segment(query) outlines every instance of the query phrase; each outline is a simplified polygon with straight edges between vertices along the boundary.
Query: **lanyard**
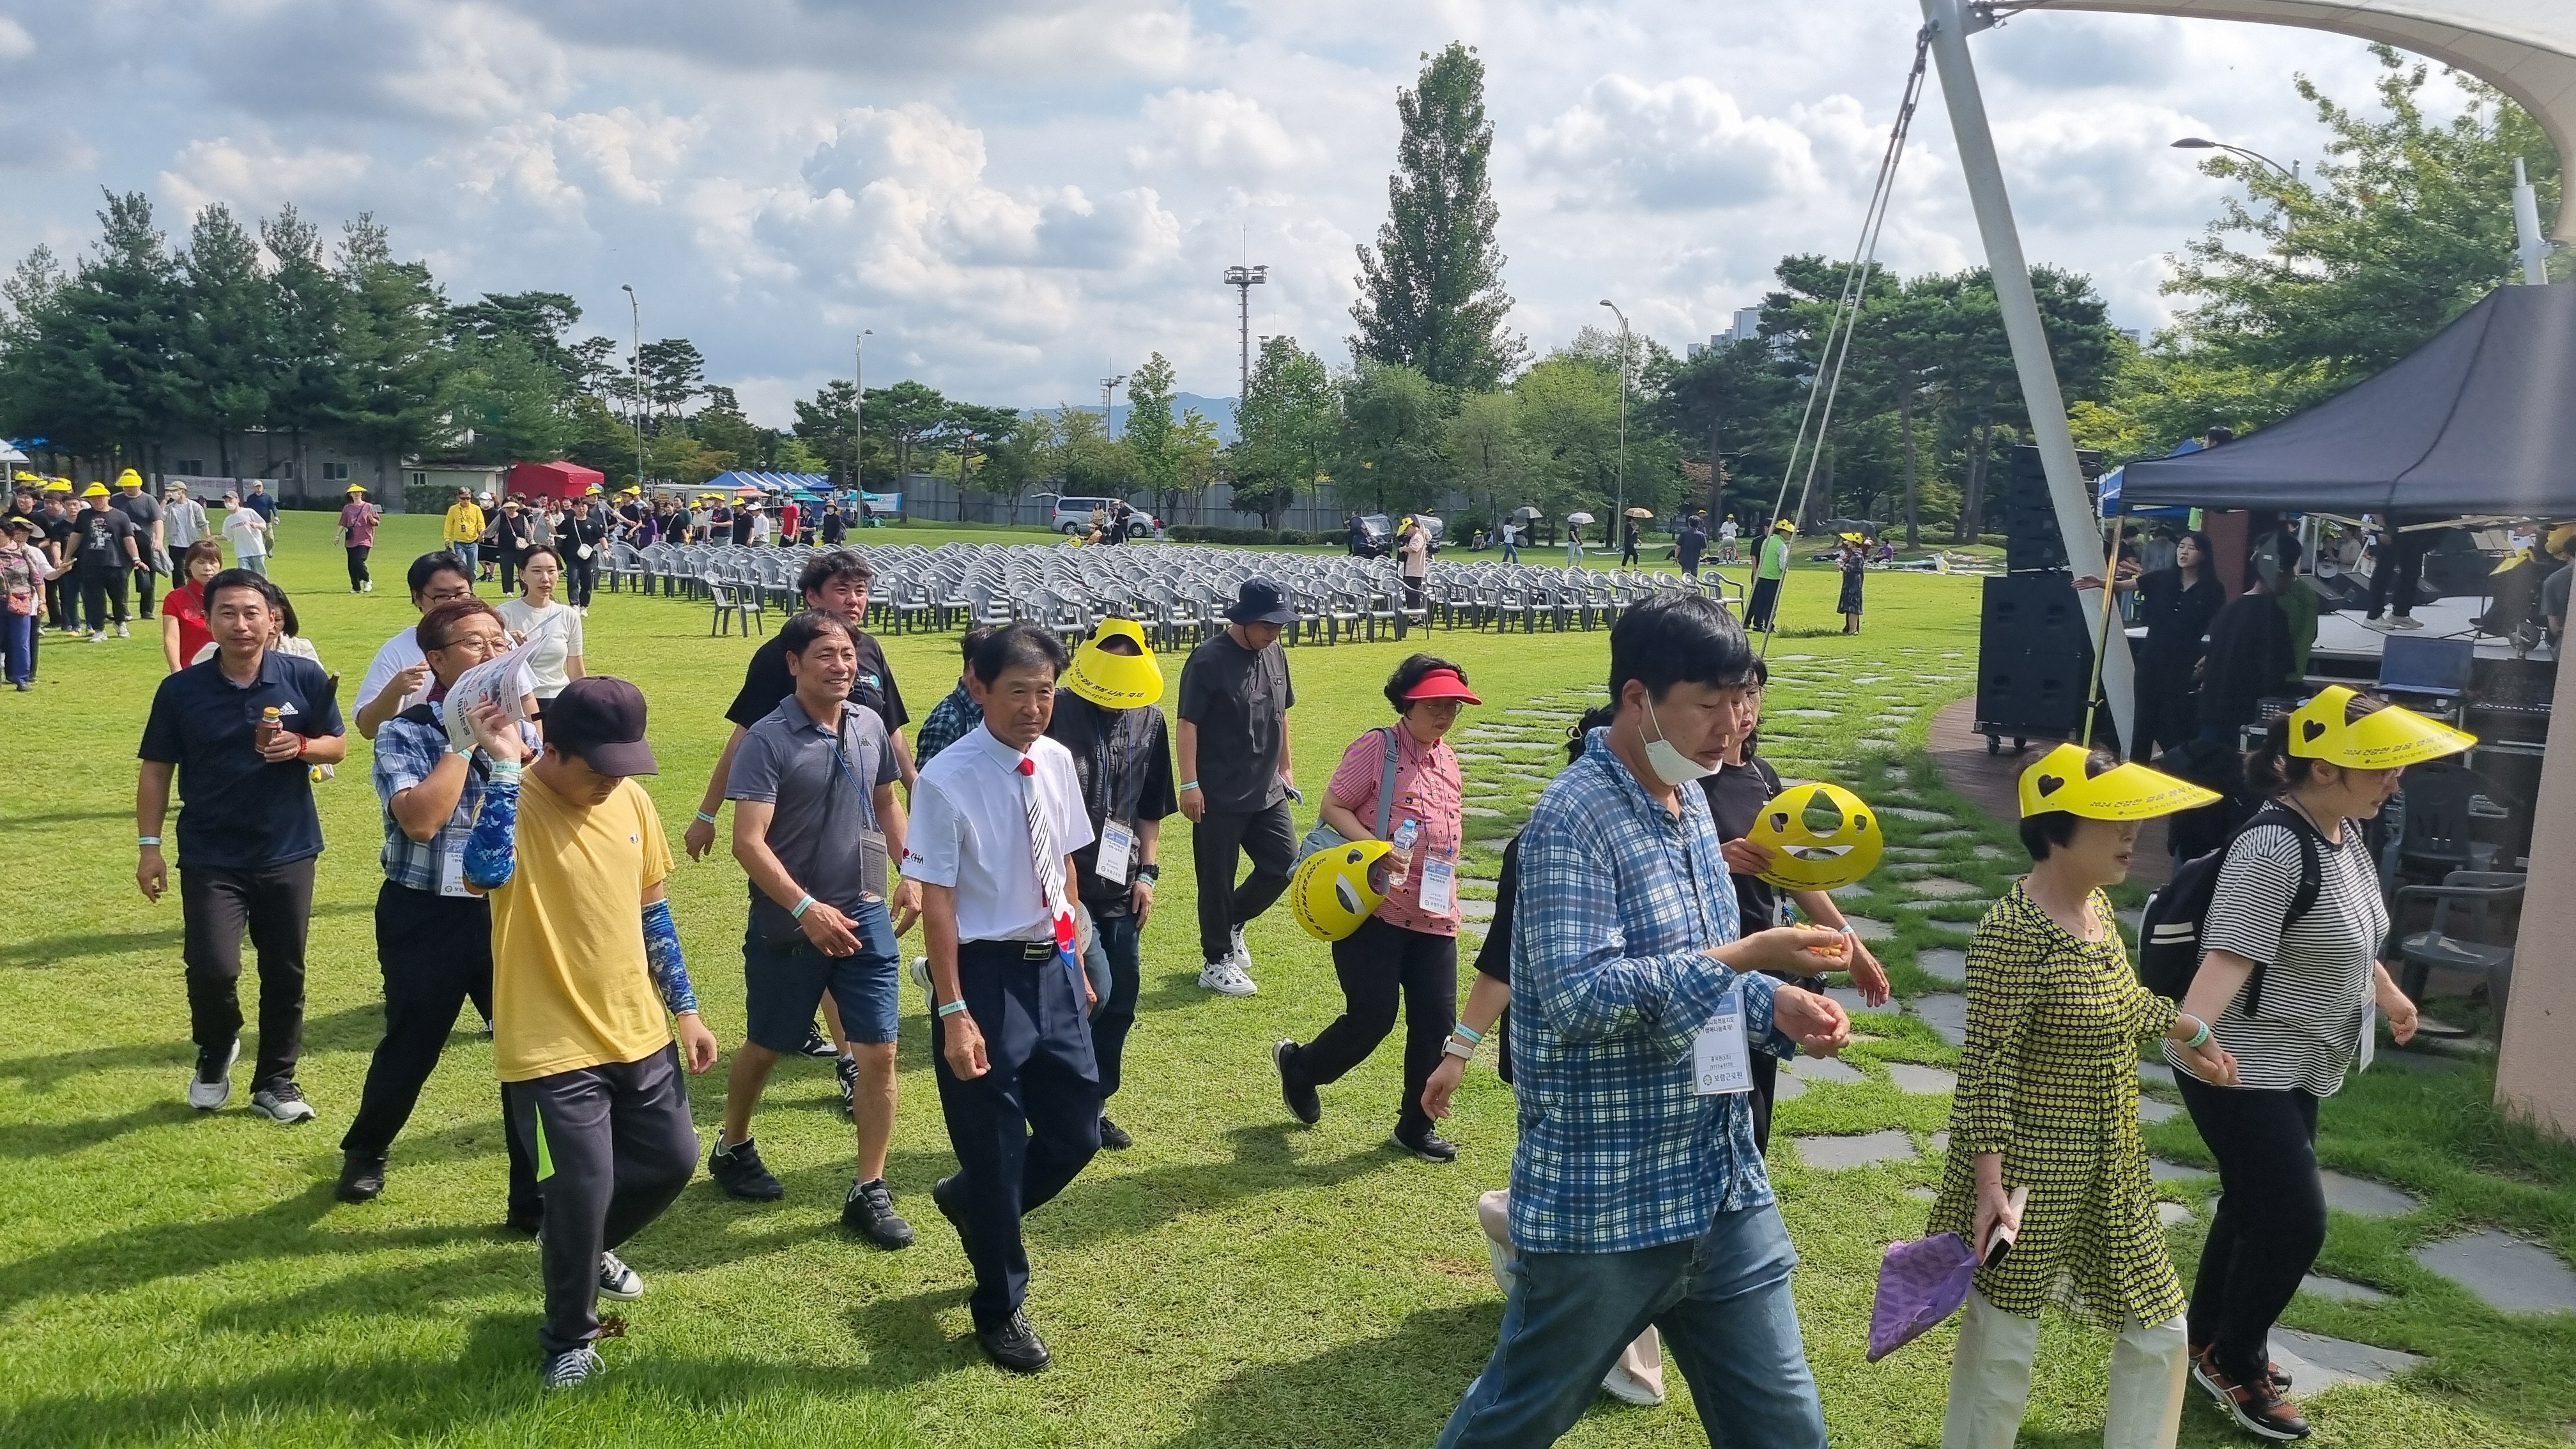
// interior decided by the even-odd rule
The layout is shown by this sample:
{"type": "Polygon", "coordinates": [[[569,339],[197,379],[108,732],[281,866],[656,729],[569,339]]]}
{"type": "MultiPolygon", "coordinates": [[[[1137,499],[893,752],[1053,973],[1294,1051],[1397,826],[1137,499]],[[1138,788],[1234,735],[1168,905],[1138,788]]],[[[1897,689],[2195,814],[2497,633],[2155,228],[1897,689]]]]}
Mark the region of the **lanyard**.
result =
{"type": "MultiPolygon", "coordinates": [[[[844,703],[841,720],[833,732],[832,751],[838,775],[848,782],[857,795],[869,829],[875,830],[880,828],[874,809],[872,794],[857,778],[844,752],[842,731],[847,726],[850,706],[844,703]]],[[[825,794],[826,816],[828,822],[831,794],[828,783],[825,794]]]]}

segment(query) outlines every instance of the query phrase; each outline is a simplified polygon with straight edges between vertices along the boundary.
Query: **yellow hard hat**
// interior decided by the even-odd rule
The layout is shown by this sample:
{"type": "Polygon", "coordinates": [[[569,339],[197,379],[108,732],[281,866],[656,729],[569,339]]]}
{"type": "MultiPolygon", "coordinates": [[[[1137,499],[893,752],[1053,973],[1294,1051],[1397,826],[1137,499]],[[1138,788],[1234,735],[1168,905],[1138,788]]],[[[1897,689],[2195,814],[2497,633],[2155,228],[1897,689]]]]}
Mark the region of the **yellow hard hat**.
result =
{"type": "Polygon", "coordinates": [[[2087,774],[2088,750],[2077,744],[2065,742],[2024,770],[2019,781],[2020,811],[2024,817],[2050,812],[2064,812],[2087,818],[2120,821],[2153,818],[2214,803],[2222,798],[2218,793],[2136,763],[2123,763],[2092,777],[2087,774]]]}
{"type": "Polygon", "coordinates": [[[138,471],[132,468],[126,468],[120,472],[116,480],[116,487],[131,487],[139,489],[143,486],[144,481],[138,471]]]}
{"type": "Polygon", "coordinates": [[[1351,935],[1373,914],[1385,897],[1371,887],[1369,877],[1372,866],[1392,849],[1387,842],[1373,839],[1351,842],[1312,854],[1296,869],[1289,892],[1293,913],[1303,930],[1320,941],[1333,942],[1351,935]]]}
{"type": "Polygon", "coordinates": [[[2395,769],[2461,752],[2477,745],[2475,736],[2399,706],[2387,705],[2348,722],[2347,709],[2356,692],[2339,685],[2326,687],[2289,717],[2288,750],[2292,756],[2317,759],[2353,769],[2395,769]]]}
{"type": "Polygon", "coordinates": [[[103,483],[93,481],[87,488],[82,490],[80,495],[84,498],[103,497],[109,496],[111,490],[103,483]]]}
{"type": "Polygon", "coordinates": [[[1871,809],[1848,789],[1828,783],[1814,782],[1786,789],[1767,803],[1746,838],[1769,849],[1773,865],[1758,878],[1791,891],[1832,890],[1858,882],[1874,869],[1884,848],[1884,835],[1871,809]],[[1825,817],[1811,820],[1811,812],[1825,817]]]}
{"type": "Polygon", "coordinates": [[[1165,686],[1152,650],[1139,623],[1126,618],[1106,618],[1074,655],[1064,684],[1077,696],[1101,708],[1128,709],[1159,702],[1165,686]],[[1100,646],[1111,637],[1131,639],[1140,652],[1133,656],[1110,652],[1100,646]]]}

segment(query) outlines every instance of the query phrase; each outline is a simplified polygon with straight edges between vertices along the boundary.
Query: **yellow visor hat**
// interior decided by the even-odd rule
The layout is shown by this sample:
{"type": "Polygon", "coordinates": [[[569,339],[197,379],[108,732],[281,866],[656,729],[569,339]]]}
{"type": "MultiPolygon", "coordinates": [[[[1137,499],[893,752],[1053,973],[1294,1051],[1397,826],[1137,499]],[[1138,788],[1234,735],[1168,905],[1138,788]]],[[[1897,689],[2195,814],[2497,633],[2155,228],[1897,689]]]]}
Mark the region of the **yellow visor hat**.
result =
{"type": "Polygon", "coordinates": [[[130,487],[141,488],[144,482],[138,471],[132,468],[128,468],[121,471],[116,481],[117,487],[130,487]]]}
{"type": "Polygon", "coordinates": [[[2287,748],[2291,755],[2358,769],[2393,769],[2455,754],[2476,746],[2476,737],[2401,707],[2388,705],[2347,723],[2346,713],[2355,692],[2343,686],[2328,686],[2291,715],[2287,748]]]}
{"type": "Polygon", "coordinates": [[[2020,809],[2025,818],[2046,812],[2064,812],[2087,818],[2118,821],[2147,819],[2207,805],[2222,798],[2220,794],[2136,763],[2123,763],[2095,777],[2086,775],[2088,752],[2080,744],[2061,744],[2024,771],[2019,780],[2020,809]]]}
{"type": "Polygon", "coordinates": [[[1076,651],[1064,683],[1074,694],[1092,704],[1106,709],[1127,709],[1157,703],[1164,692],[1163,680],[1141,626],[1131,619],[1104,618],[1093,636],[1076,651]],[[1130,639],[1140,652],[1132,656],[1110,652],[1101,647],[1104,640],[1114,637],[1130,639]]]}
{"type": "Polygon", "coordinates": [[[1864,879],[1879,861],[1885,842],[1871,808],[1846,788],[1825,782],[1811,782],[1789,787],[1767,803],[1746,837],[1771,851],[1772,864],[1758,878],[1779,888],[1795,891],[1838,889],[1864,879]]]}
{"type": "Polygon", "coordinates": [[[1313,853],[1296,870],[1288,893],[1296,921],[1311,937],[1326,942],[1338,941],[1354,933],[1375,911],[1385,898],[1370,885],[1371,868],[1392,849],[1387,842],[1372,839],[1351,842],[1313,853]]]}
{"type": "Polygon", "coordinates": [[[100,497],[106,497],[110,495],[110,491],[104,483],[93,482],[83,490],[81,496],[85,498],[100,497]]]}

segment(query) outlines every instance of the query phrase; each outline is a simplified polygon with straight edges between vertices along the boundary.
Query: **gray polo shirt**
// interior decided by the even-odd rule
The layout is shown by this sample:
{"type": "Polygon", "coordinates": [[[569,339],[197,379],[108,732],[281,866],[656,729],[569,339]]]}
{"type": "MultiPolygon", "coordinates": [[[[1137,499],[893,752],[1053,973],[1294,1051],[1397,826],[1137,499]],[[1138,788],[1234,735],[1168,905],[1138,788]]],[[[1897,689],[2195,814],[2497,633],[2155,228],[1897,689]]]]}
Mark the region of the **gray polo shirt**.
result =
{"type": "Polygon", "coordinates": [[[747,731],[728,778],[727,799],[772,804],[774,811],[764,840],[802,890],[848,914],[857,911],[866,886],[861,832],[880,828],[872,803],[873,791],[900,778],[883,724],[872,710],[845,705],[838,735],[808,714],[792,692],[747,731]]]}

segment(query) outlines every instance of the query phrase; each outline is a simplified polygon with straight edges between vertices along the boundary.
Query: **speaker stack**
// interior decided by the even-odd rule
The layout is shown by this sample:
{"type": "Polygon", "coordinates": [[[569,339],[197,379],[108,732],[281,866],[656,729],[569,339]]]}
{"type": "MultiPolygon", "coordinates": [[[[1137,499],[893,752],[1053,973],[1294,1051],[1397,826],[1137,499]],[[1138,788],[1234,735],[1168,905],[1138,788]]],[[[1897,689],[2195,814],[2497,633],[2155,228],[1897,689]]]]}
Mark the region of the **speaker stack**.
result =
{"type": "Polygon", "coordinates": [[[1975,725],[1994,752],[2008,736],[2018,750],[2031,739],[2062,740],[2080,736],[2092,677],[2091,623],[2077,596],[2038,448],[2024,445],[2012,451],[2005,498],[2006,574],[1984,580],[1975,725]]]}

